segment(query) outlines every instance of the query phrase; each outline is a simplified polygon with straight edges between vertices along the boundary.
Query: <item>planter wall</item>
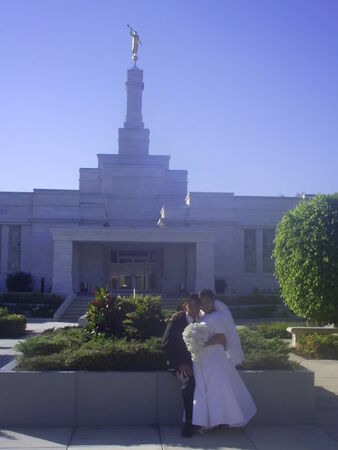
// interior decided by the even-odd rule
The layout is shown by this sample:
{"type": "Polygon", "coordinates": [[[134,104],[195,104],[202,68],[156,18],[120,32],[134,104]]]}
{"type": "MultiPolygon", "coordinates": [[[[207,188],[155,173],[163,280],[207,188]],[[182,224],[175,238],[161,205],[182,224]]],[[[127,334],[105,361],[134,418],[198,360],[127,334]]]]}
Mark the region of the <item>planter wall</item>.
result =
{"type": "MultiPolygon", "coordinates": [[[[182,421],[182,403],[179,383],[173,375],[165,372],[0,372],[0,427],[16,427],[33,426],[37,427],[64,426],[150,425],[155,424],[174,424],[182,421]]],[[[258,411],[251,423],[268,425],[279,424],[308,424],[314,422],[314,373],[305,369],[294,371],[239,371],[255,401],[258,411]]]]}

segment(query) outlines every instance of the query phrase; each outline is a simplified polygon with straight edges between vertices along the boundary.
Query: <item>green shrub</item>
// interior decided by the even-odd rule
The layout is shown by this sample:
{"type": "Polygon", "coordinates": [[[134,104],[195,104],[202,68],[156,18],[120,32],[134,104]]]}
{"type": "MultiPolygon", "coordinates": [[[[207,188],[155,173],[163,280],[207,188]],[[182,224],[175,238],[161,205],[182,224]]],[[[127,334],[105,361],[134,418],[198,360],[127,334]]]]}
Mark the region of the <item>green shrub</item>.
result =
{"type": "Polygon", "coordinates": [[[166,366],[165,359],[161,349],[161,338],[153,338],[143,342],[132,341],[124,339],[106,338],[100,336],[91,339],[83,343],[78,349],[74,346],[63,348],[59,347],[58,352],[48,355],[35,353],[34,356],[24,356],[19,359],[19,363],[18,370],[124,370],[131,371],[164,370],[166,366]]]}
{"type": "Polygon", "coordinates": [[[308,334],[304,334],[297,336],[296,345],[296,353],[306,358],[321,359],[331,359],[338,360],[338,334],[328,334],[310,333],[308,334]]]}
{"type": "Polygon", "coordinates": [[[17,346],[17,350],[22,351],[24,355],[28,357],[33,356],[49,355],[53,353],[57,353],[69,346],[67,338],[58,337],[53,338],[49,337],[42,337],[38,339],[34,337],[28,339],[24,342],[20,342],[17,346]],[[36,340],[34,343],[34,338],[36,340]]]}
{"type": "Polygon", "coordinates": [[[0,307],[0,317],[3,317],[8,316],[9,313],[8,308],[2,307],[0,307]]]}
{"type": "Polygon", "coordinates": [[[234,319],[249,319],[260,318],[283,317],[289,317],[286,311],[282,309],[278,309],[276,305],[267,305],[263,306],[257,306],[259,307],[250,306],[243,308],[233,306],[229,306],[234,319]]]}
{"type": "Polygon", "coordinates": [[[175,313],[176,313],[176,311],[168,309],[162,309],[162,313],[164,320],[165,324],[167,324],[175,313]]]}
{"type": "Polygon", "coordinates": [[[143,342],[121,339],[109,339],[105,344],[95,345],[95,341],[91,341],[76,352],[71,352],[66,355],[66,364],[69,370],[123,370],[132,371],[163,370],[166,366],[165,359],[160,347],[162,341],[158,338],[153,338],[143,342]]]}
{"type": "Polygon", "coordinates": [[[158,337],[163,335],[165,322],[161,309],[161,297],[151,296],[150,295],[142,296],[137,295],[134,300],[133,310],[126,313],[126,317],[123,322],[125,328],[125,332],[128,337],[141,340],[141,341],[146,340],[154,336],[158,337]]]}
{"type": "Polygon", "coordinates": [[[19,363],[15,370],[30,371],[47,371],[66,370],[64,363],[64,356],[60,353],[53,353],[49,355],[41,355],[29,357],[24,357],[26,358],[19,359],[19,363]]]}
{"type": "Polygon", "coordinates": [[[30,311],[32,317],[45,318],[49,318],[53,317],[55,310],[56,309],[46,306],[35,306],[37,307],[33,307],[30,311]]]}
{"type": "Polygon", "coordinates": [[[288,327],[293,326],[300,326],[300,323],[290,322],[274,322],[272,323],[252,324],[248,326],[249,329],[260,333],[264,338],[269,339],[273,338],[286,339],[291,339],[291,334],[287,330],[288,327]]]}
{"type": "Polygon", "coordinates": [[[11,292],[30,292],[32,289],[32,277],[30,273],[28,273],[21,271],[16,271],[18,272],[10,273],[7,275],[6,282],[7,290],[11,292]]]}
{"type": "Polygon", "coordinates": [[[61,305],[64,300],[64,297],[54,294],[50,294],[34,292],[30,293],[16,293],[9,292],[0,294],[0,304],[6,303],[7,304],[34,305],[38,304],[43,305],[50,305],[57,308],[61,305]]]}
{"type": "Polygon", "coordinates": [[[286,358],[283,358],[278,354],[272,352],[262,351],[255,352],[251,352],[245,356],[243,363],[237,368],[244,370],[292,370],[298,367],[300,365],[294,361],[290,361],[286,358]]]}
{"type": "Polygon", "coordinates": [[[243,350],[244,354],[250,354],[251,352],[255,352],[259,350],[264,351],[280,354],[287,358],[289,351],[289,347],[288,343],[281,340],[277,338],[267,339],[261,334],[246,327],[239,330],[238,331],[240,337],[243,350]]]}
{"type": "Polygon", "coordinates": [[[296,207],[286,213],[277,228],[274,251],[276,275],[279,281],[282,296],[290,310],[301,317],[316,320],[323,323],[338,323],[338,193],[331,195],[319,195],[310,200],[301,201],[296,207]]]}
{"type": "Polygon", "coordinates": [[[58,295],[53,294],[35,293],[5,293],[0,295],[0,305],[5,305],[11,313],[23,314],[34,317],[52,317],[57,308],[61,305],[64,300],[64,298],[58,295]]]}
{"type": "Polygon", "coordinates": [[[229,306],[244,305],[282,305],[283,301],[279,295],[254,293],[243,296],[234,296],[230,297],[217,295],[217,298],[222,301],[229,306]]]}
{"type": "Polygon", "coordinates": [[[20,314],[24,315],[26,309],[23,308],[19,305],[8,305],[6,306],[5,306],[8,311],[9,314],[20,314]]]}
{"type": "Polygon", "coordinates": [[[99,288],[95,294],[95,299],[89,306],[87,314],[88,324],[87,329],[91,334],[96,335],[103,333],[107,335],[118,337],[122,337],[124,333],[124,329],[123,320],[125,319],[126,313],[132,310],[132,306],[131,302],[128,302],[128,299],[124,301],[120,298],[115,298],[111,292],[104,288],[99,288]]]}
{"type": "MultiPolygon", "coordinates": [[[[74,327],[68,327],[67,329],[55,330],[48,330],[40,335],[25,340],[17,344],[16,349],[22,353],[19,357],[19,363],[18,370],[141,370],[166,370],[165,357],[161,349],[161,338],[154,337],[143,342],[124,338],[120,339],[108,337],[104,334],[94,335],[89,334],[85,329],[74,327]]],[[[287,370],[295,368],[295,364],[288,361],[288,345],[277,339],[268,340],[255,331],[245,328],[239,330],[245,358],[241,368],[249,370],[280,369],[287,370]]]]}
{"type": "Polygon", "coordinates": [[[101,288],[96,292],[95,299],[89,306],[87,314],[88,324],[87,329],[92,334],[98,334],[103,333],[108,336],[120,337],[126,337],[130,339],[135,339],[146,340],[153,336],[162,336],[165,326],[165,320],[161,310],[161,298],[149,295],[143,296],[140,295],[125,297],[118,296],[116,299],[107,289],[101,288]]]}
{"type": "Polygon", "coordinates": [[[25,333],[26,325],[26,320],[25,316],[17,314],[9,314],[5,308],[0,308],[0,338],[13,338],[21,336],[25,333]]]}
{"type": "Polygon", "coordinates": [[[247,370],[288,370],[293,369],[299,365],[295,362],[289,361],[288,356],[290,350],[288,343],[282,341],[277,338],[267,339],[260,333],[246,327],[239,330],[239,333],[245,358],[239,368],[247,370]]]}
{"type": "Polygon", "coordinates": [[[65,328],[56,330],[54,329],[47,330],[39,335],[31,337],[25,340],[20,342],[16,345],[15,349],[20,352],[26,357],[46,355],[53,353],[57,353],[65,349],[77,348],[89,339],[87,336],[86,332],[83,328],[73,327],[65,327],[65,328]]]}

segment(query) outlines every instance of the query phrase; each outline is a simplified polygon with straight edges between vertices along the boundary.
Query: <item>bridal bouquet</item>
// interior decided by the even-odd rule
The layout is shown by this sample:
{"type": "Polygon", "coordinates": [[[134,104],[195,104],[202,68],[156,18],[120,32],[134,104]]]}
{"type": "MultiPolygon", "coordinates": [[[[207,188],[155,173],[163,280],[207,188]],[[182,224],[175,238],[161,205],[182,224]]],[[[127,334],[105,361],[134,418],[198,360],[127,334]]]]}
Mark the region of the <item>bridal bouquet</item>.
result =
{"type": "Polygon", "coordinates": [[[196,362],[198,359],[199,355],[205,344],[209,338],[209,334],[207,325],[203,322],[199,323],[195,322],[197,323],[192,323],[187,326],[183,332],[183,339],[186,345],[188,350],[191,354],[192,360],[196,362]]]}

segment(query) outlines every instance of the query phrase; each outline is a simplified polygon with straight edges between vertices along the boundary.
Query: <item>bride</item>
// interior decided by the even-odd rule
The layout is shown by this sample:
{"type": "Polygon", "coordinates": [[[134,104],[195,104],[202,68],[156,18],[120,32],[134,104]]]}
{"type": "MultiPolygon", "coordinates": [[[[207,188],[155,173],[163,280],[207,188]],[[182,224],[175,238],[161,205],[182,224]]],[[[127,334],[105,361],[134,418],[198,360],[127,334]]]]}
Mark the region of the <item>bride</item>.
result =
{"type": "Polygon", "coordinates": [[[193,368],[195,380],[195,389],[193,405],[193,418],[192,423],[201,427],[202,432],[218,425],[225,424],[231,427],[240,427],[246,425],[256,412],[256,407],[250,394],[235,367],[242,362],[244,358],[239,338],[235,325],[228,307],[219,301],[214,299],[214,295],[211,290],[205,289],[200,293],[201,303],[201,308],[205,313],[202,319],[207,325],[210,337],[202,351],[198,361],[193,363],[193,368]]]}

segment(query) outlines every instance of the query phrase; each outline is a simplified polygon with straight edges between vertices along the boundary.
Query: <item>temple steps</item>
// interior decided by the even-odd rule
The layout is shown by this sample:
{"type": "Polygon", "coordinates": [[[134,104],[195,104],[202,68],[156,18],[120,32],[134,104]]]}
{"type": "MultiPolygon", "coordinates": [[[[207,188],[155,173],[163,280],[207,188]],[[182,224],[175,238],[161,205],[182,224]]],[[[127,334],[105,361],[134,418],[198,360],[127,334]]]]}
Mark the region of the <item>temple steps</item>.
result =
{"type": "Polygon", "coordinates": [[[84,298],[80,296],[77,296],[70,305],[63,315],[61,319],[61,321],[73,322],[78,322],[79,318],[87,312],[88,308],[88,304],[92,301],[93,301],[93,297],[84,298]]]}

